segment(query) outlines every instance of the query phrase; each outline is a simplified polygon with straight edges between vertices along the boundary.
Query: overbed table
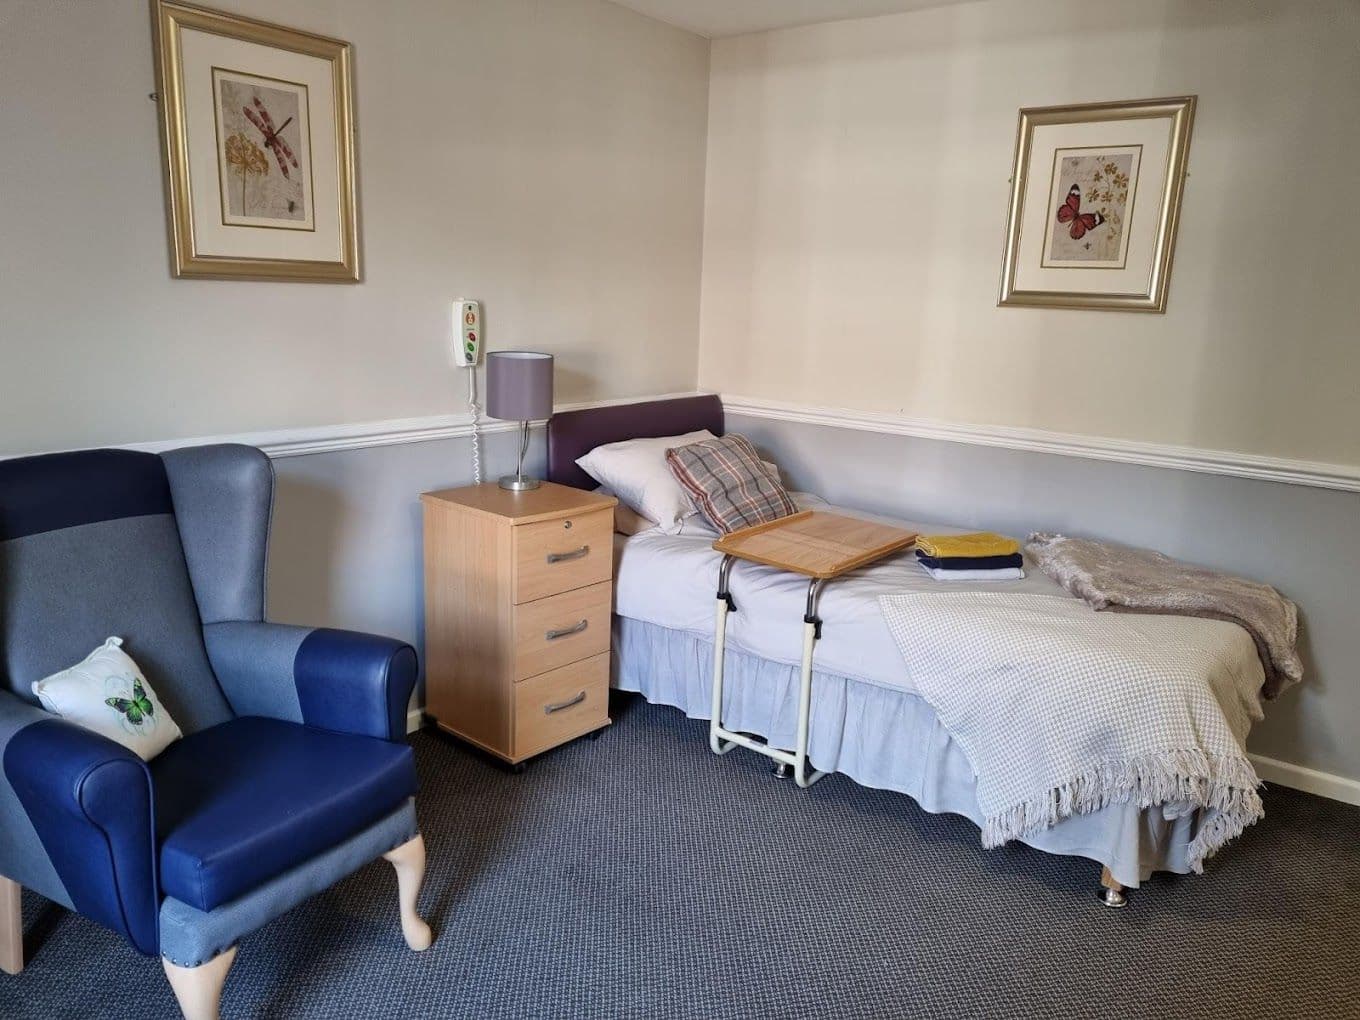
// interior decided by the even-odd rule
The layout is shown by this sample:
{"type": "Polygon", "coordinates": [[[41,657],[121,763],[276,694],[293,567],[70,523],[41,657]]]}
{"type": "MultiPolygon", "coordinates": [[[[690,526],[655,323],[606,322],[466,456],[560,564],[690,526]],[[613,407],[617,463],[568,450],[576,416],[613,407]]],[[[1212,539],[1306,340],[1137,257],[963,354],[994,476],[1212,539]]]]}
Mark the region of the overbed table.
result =
{"type": "Polygon", "coordinates": [[[712,548],[724,554],[719,575],[716,610],[710,746],[715,754],[725,754],[740,745],[792,768],[796,784],[807,789],[825,773],[808,769],[808,753],[813,658],[816,641],[821,637],[822,621],[817,615],[817,601],[825,582],[912,546],[918,535],[900,528],[811,509],[771,522],[733,532],[715,541],[712,548]],[[725,634],[728,614],[738,611],[729,589],[731,569],[738,559],[770,566],[808,577],[795,751],[785,751],[740,733],[724,729],[721,723],[724,683],[725,634]]]}

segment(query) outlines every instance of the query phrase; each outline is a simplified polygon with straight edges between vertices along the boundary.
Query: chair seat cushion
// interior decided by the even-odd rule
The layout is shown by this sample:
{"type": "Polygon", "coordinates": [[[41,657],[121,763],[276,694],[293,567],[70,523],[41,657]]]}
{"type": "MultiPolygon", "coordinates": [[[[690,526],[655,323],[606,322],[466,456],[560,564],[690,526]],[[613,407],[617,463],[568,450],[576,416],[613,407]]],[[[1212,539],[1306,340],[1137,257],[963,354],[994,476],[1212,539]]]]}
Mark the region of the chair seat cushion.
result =
{"type": "Polygon", "coordinates": [[[195,733],[174,744],[150,763],[154,786],[162,890],[167,895],[206,912],[232,900],[353,835],[394,810],[417,790],[414,757],[411,747],[368,737],[334,733],[274,719],[244,716],[195,733]]]}

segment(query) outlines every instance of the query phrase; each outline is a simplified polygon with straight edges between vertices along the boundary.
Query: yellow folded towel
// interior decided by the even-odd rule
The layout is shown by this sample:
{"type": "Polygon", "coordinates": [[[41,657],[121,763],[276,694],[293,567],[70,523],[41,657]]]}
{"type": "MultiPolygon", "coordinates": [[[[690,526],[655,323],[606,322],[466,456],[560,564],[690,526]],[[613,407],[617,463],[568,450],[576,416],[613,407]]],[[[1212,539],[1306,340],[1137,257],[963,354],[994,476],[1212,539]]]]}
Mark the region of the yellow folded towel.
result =
{"type": "Polygon", "coordinates": [[[1020,544],[1015,540],[990,532],[954,535],[918,536],[915,547],[927,556],[940,558],[1005,556],[1020,552],[1020,544]]]}

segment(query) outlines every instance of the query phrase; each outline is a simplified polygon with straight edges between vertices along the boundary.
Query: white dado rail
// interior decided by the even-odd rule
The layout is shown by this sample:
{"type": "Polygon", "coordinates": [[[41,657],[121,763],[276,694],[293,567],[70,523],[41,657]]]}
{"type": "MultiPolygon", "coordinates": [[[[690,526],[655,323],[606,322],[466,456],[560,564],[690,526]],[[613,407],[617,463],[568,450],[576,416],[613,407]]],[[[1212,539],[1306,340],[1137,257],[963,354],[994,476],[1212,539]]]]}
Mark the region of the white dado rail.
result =
{"type": "MultiPolygon", "coordinates": [[[[736,395],[722,394],[723,405],[729,414],[878,433],[1253,479],[1360,493],[1360,465],[1348,465],[1046,431],[1032,428],[956,424],[889,413],[822,407],[736,395]]],[[[472,435],[472,419],[464,413],[113,445],[158,453],[179,447],[234,442],[257,446],[273,459],[350,450],[466,437],[472,435]]],[[[557,405],[557,412],[697,395],[701,390],[647,396],[643,395],[557,405]]],[[[478,428],[482,435],[517,429],[517,423],[482,419],[478,428]]]]}
{"type": "Polygon", "coordinates": [[[800,404],[723,394],[723,405],[729,414],[927,439],[1109,461],[1339,490],[1360,492],[1360,466],[1272,457],[1252,454],[1054,432],[1031,428],[955,424],[888,413],[814,407],[800,404]]]}
{"type": "MultiPolygon", "coordinates": [[[[473,430],[472,418],[465,413],[366,422],[192,437],[144,442],[103,444],[110,447],[156,453],[187,447],[226,443],[239,443],[257,447],[273,459],[321,454],[368,448],[471,437],[473,430]]],[[[555,405],[555,413],[583,409],[696,395],[694,390],[650,396],[637,396],[555,405]]],[[[481,418],[477,430],[480,435],[519,430],[519,422],[481,418]]],[[[0,455],[0,459],[10,459],[18,454],[0,455]]],[[[532,427],[541,429],[544,422],[535,422],[532,427]]]]}

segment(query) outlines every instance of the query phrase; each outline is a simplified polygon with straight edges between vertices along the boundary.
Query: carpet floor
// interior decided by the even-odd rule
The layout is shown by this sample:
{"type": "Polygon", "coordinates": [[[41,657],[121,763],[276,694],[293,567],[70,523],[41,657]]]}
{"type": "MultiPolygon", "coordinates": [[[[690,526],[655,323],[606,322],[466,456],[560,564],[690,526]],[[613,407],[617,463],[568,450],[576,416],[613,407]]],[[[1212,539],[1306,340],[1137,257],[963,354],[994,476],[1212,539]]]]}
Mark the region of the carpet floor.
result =
{"type": "MultiPolygon", "coordinates": [[[[866,789],[834,775],[806,792],[771,776],[765,760],[739,751],[720,759],[708,753],[705,728],[674,711],[627,698],[615,702],[615,724],[596,741],[578,740],[511,776],[439,736],[414,736],[422,782],[418,809],[431,860],[421,908],[438,933],[431,951],[413,955],[400,940],[393,869],[378,861],[244,941],[225,991],[223,1016],[238,1017],[1148,1017],[1339,1017],[1360,1015],[1360,809],[1275,787],[1266,792],[1267,817],[1197,877],[1159,877],[1134,894],[1129,909],[1111,912],[1096,904],[1098,865],[1018,847],[983,852],[975,826],[959,817],[928,815],[902,795],[866,789]]],[[[158,963],[91,923],[26,893],[24,907],[29,966],[19,977],[0,976],[2,1017],[167,1017],[177,1015],[158,963]]]]}

